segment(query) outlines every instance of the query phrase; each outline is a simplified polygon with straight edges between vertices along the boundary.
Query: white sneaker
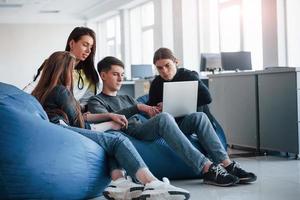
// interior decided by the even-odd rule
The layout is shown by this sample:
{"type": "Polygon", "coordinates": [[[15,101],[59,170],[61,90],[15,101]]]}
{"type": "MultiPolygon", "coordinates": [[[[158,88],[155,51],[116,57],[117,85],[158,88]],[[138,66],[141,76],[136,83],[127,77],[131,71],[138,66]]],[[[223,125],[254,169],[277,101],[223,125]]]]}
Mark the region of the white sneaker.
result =
{"type": "Polygon", "coordinates": [[[191,197],[190,196],[189,192],[185,190],[171,185],[168,179],[163,177],[163,181],[153,181],[145,185],[144,190],[141,195],[139,199],[140,200],[187,200],[191,197]]]}
{"type": "Polygon", "coordinates": [[[127,176],[127,179],[123,177],[111,182],[108,186],[103,192],[103,194],[106,199],[113,200],[129,200],[137,198],[140,196],[144,188],[144,185],[133,183],[131,177],[127,176]]]}

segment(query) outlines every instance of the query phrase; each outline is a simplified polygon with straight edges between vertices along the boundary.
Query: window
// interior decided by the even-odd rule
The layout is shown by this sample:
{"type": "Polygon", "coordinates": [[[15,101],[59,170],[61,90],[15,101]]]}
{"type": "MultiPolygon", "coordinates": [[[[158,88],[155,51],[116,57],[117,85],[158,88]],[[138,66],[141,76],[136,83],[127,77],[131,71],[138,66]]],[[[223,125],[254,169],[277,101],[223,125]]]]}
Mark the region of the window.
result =
{"type": "Polygon", "coordinates": [[[244,6],[243,13],[244,13],[243,18],[243,48],[242,50],[251,52],[252,62],[252,68],[258,70],[258,69],[262,69],[263,65],[263,57],[262,36],[262,15],[261,0],[244,0],[243,3],[243,8],[244,6]]]}
{"type": "Polygon", "coordinates": [[[222,52],[245,51],[250,51],[252,59],[252,69],[261,69],[263,64],[262,39],[262,29],[261,0],[211,0],[209,1],[202,1],[202,5],[199,9],[202,24],[200,24],[200,42],[201,52],[207,53],[222,52]],[[211,31],[213,27],[215,31],[211,31]],[[215,35],[217,31],[218,36],[215,35]]]}
{"type": "Polygon", "coordinates": [[[221,50],[222,52],[231,51],[239,51],[241,47],[241,43],[240,42],[241,38],[240,17],[240,5],[235,4],[227,5],[222,5],[221,3],[220,8],[220,18],[219,16],[220,22],[220,44],[221,50]]]}
{"type": "Polygon", "coordinates": [[[99,30],[101,36],[99,43],[102,47],[99,51],[100,55],[100,59],[101,57],[110,56],[114,56],[120,58],[121,58],[121,44],[120,25],[120,19],[119,15],[112,17],[103,21],[100,25],[99,30]]]}
{"type": "Polygon", "coordinates": [[[203,1],[199,1],[199,15],[200,19],[199,20],[200,46],[200,52],[207,53],[217,53],[220,51],[219,46],[220,48],[219,39],[219,21],[218,4],[218,0],[207,0],[203,1]]]}
{"type": "Polygon", "coordinates": [[[130,10],[130,30],[131,60],[131,64],[147,64],[152,63],[152,59],[154,48],[154,5],[152,1],[137,7],[130,10]]]}

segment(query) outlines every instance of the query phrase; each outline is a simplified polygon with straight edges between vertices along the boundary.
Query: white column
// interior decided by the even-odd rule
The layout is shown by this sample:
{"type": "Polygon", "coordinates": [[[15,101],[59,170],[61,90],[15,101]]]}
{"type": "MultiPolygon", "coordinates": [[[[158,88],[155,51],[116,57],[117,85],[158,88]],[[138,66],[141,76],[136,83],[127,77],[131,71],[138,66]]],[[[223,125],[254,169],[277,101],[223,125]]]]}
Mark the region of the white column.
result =
{"type": "Polygon", "coordinates": [[[184,64],[183,61],[183,34],[182,15],[182,1],[184,0],[173,0],[173,19],[175,19],[173,25],[173,35],[174,45],[173,50],[175,55],[181,60],[182,64],[184,64]]]}
{"type": "Polygon", "coordinates": [[[300,14],[299,10],[300,6],[300,1],[298,0],[288,0],[287,2],[286,0],[287,16],[287,27],[286,25],[287,31],[287,39],[288,59],[288,65],[294,67],[300,67],[300,58],[299,54],[300,50],[300,29],[299,22],[300,14]]]}
{"type": "MultiPolygon", "coordinates": [[[[175,17],[176,21],[174,24],[177,24],[177,20],[179,21],[178,24],[181,21],[181,41],[179,40],[178,42],[182,42],[182,45],[180,45],[182,49],[182,57],[178,57],[182,59],[182,63],[184,67],[189,69],[199,71],[199,62],[200,64],[199,57],[199,53],[200,55],[199,48],[199,41],[198,26],[199,22],[198,11],[198,0],[181,0],[181,20],[180,19],[180,15],[177,17],[175,17]]],[[[177,41],[175,39],[175,43],[174,47],[176,45],[177,41]]],[[[178,25],[178,29],[180,26],[178,25]]]]}
{"type": "Polygon", "coordinates": [[[172,0],[155,0],[155,23],[158,35],[157,36],[157,40],[154,41],[154,48],[156,49],[162,47],[166,47],[172,50],[174,46],[173,42],[173,21],[172,0]]]}
{"type": "Polygon", "coordinates": [[[287,60],[287,39],[286,20],[286,1],[284,0],[277,0],[277,20],[278,24],[277,28],[278,36],[278,65],[281,66],[286,66],[288,65],[287,60]]]}
{"type": "Polygon", "coordinates": [[[183,41],[184,63],[185,67],[192,70],[199,71],[200,62],[199,57],[200,52],[199,51],[198,22],[199,24],[198,9],[198,0],[184,0],[183,7],[183,33],[184,37],[183,41]]]}
{"type": "Polygon", "coordinates": [[[131,55],[130,46],[130,30],[129,13],[128,9],[124,9],[120,11],[120,15],[121,35],[121,49],[122,61],[124,62],[125,68],[125,74],[126,78],[130,79],[131,77],[131,69],[130,64],[131,66],[131,59],[130,61],[131,55]]]}
{"type": "Polygon", "coordinates": [[[277,9],[276,0],[263,0],[262,3],[262,22],[263,44],[263,64],[264,68],[268,66],[278,66],[278,42],[277,21],[277,9]]]}

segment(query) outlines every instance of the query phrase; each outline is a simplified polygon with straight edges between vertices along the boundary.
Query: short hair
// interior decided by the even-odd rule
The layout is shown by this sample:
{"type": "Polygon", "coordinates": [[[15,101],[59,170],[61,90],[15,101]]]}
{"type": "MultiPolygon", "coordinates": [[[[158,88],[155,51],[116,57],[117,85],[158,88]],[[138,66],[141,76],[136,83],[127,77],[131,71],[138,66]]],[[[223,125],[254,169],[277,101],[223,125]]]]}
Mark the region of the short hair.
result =
{"type": "Polygon", "coordinates": [[[124,63],[122,61],[115,57],[111,56],[108,56],[102,59],[102,60],[98,62],[97,67],[97,69],[99,74],[104,71],[104,72],[108,72],[111,68],[112,65],[117,65],[123,68],[124,70],[124,63]]]}
{"type": "Polygon", "coordinates": [[[161,59],[170,59],[175,62],[177,59],[174,54],[171,50],[167,48],[162,47],[158,49],[157,49],[154,54],[153,61],[154,66],[156,62],[157,61],[161,59]]]}

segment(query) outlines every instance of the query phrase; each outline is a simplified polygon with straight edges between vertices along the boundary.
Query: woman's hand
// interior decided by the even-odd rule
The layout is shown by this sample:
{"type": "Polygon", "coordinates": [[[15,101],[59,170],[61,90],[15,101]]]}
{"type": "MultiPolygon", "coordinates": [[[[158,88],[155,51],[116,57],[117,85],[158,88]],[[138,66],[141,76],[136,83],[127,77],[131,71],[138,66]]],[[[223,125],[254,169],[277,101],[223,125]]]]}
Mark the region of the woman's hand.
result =
{"type": "Polygon", "coordinates": [[[116,123],[120,125],[122,129],[127,129],[128,125],[128,121],[126,117],[125,116],[125,115],[116,114],[114,113],[110,113],[109,115],[111,120],[116,123]]]}

